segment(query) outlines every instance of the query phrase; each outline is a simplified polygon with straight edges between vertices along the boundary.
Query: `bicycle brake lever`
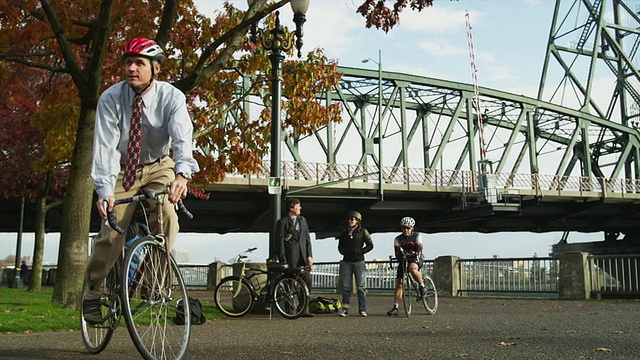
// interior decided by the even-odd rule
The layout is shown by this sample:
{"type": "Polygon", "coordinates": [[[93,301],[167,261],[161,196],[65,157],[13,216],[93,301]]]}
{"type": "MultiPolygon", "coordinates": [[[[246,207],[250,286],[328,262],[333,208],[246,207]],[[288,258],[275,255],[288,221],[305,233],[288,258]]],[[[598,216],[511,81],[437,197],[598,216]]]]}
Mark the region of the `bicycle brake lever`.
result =
{"type": "Polygon", "coordinates": [[[116,231],[121,234],[125,233],[124,229],[119,226],[116,221],[115,216],[113,213],[114,212],[107,212],[107,221],[110,226],[116,231]]]}
{"type": "Polygon", "coordinates": [[[185,206],[182,200],[179,200],[176,206],[178,209],[180,211],[186,216],[190,219],[193,219],[193,215],[185,206]]]}

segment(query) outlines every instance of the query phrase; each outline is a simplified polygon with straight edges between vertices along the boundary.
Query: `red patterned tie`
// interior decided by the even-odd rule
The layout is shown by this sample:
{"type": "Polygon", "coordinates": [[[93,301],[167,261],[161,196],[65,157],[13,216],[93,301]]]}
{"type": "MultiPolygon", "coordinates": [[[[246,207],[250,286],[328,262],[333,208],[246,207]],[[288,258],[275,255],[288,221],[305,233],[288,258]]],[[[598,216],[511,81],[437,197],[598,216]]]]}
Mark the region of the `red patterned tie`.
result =
{"type": "Polygon", "coordinates": [[[142,121],[141,117],[142,107],[142,97],[138,95],[135,95],[130,124],[129,140],[127,150],[127,155],[125,163],[125,169],[123,179],[123,188],[127,191],[129,190],[135,181],[137,167],[139,163],[142,136],[141,125],[142,121]]]}

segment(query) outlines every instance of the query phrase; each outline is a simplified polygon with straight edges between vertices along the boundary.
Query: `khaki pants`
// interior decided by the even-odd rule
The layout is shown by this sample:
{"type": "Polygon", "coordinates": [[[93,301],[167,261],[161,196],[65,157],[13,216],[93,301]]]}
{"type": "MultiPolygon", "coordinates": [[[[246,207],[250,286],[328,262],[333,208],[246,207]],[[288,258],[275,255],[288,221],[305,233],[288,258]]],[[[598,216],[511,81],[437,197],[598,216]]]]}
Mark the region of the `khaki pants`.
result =
{"type": "MultiPolygon", "coordinates": [[[[100,298],[101,285],[109,271],[114,265],[123,248],[125,240],[125,234],[119,234],[102,220],[100,232],[95,237],[92,255],[87,266],[86,276],[90,286],[90,292],[84,297],[89,300],[100,298]]],[[[135,182],[129,191],[125,191],[122,186],[123,170],[119,173],[114,191],[116,199],[130,197],[136,195],[141,187],[147,190],[160,190],[175,180],[174,161],[167,156],[155,162],[144,166],[138,169],[135,182]]],[[[178,217],[172,204],[165,198],[163,209],[163,229],[167,243],[165,247],[169,250],[179,230],[178,217]]],[[[115,206],[113,212],[118,223],[123,229],[127,229],[136,209],[140,204],[134,202],[115,206]]],[[[155,213],[148,219],[153,233],[157,232],[157,220],[155,213]]]]}

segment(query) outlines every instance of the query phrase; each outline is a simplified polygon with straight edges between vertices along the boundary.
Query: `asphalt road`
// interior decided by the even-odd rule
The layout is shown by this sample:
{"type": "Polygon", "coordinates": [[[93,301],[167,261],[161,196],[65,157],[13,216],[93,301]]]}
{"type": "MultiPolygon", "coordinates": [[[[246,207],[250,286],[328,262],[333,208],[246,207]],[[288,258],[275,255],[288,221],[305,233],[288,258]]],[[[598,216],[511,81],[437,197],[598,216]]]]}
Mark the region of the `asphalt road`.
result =
{"type": "MultiPolygon", "coordinates": [[[[442,298],[438,312],[434,315],[414,311],[411,317],[400,316],[391,318],[385,314],[392,302],[390,296],[368,296],[368,317],[351,316],[345,319],[333,314],[287,321],[275,314],[271,319],[266,315],[250,315],[244,318],[209,321],[204,325],[193,327],[189,356],[192,359],[628,359],[640,360],[640,301],[591,300],[587,301],[459,298],[442,298]]],[[[125,327],[118,329],[106,350],[99,355],[90,355],[85,351],[79,331],[31,334],[0,335],[0,359],[134,359],[139,358],[125,327]]],[[[206,293],[201,299],[211,299],[206,293]]]]}

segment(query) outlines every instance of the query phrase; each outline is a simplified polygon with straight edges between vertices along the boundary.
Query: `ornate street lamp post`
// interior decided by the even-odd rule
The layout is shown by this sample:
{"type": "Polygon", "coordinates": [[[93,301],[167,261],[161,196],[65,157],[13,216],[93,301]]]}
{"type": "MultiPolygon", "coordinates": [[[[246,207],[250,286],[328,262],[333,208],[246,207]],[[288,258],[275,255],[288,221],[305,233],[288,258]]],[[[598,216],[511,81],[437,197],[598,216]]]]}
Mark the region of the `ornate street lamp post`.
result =
{"type": "MultiPolygon", "coordinates": [[[[275,12],[276,16],[274,28],[267,32],[260,30],[255,32],[255,24],[252,28],[251,40],[255,43],[259,43],[267,50],[271,52],[269,56],[271,63],[271,91],[272,95],[271,102],[271,159],[269,184],[270,192],[270,223],[271,229],[269,237],[269,260],[277,260],[275,232],[275,225],[281,215],[281,188],[282,184],[281,175],[281,121],[280,117],[281,109],[281,91],[282,65],[286,53],[293,48],[295,36],[295,45],[298,51],[298,57],[301,57],[303,25],[306,20],[306,14],[310,0],[292,0],[290,4],[294,14],[293,20],[296,25],[296,31],[287,33],[280,24],[279,11],[275,12]]],[[[248,0],[249,7],[256,0],[248,0]]]]}

